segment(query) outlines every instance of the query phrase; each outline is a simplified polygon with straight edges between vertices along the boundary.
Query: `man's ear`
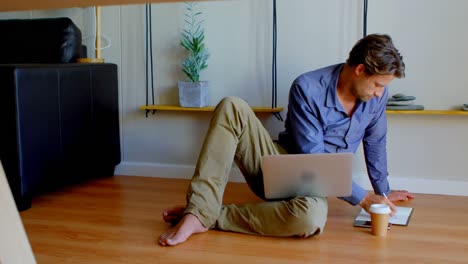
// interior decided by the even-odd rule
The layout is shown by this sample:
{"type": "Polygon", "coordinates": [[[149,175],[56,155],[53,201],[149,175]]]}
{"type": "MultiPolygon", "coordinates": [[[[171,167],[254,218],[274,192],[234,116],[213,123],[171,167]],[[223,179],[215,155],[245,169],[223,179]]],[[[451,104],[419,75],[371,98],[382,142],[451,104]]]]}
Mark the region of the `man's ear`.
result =
{"type": "Polygon", "coordinates": [[[365,68],[364,64],[358,64],[355,68],[355,70],[354,71],[356,76],[362,76],[360,75],[365,74],[365,68]]]}

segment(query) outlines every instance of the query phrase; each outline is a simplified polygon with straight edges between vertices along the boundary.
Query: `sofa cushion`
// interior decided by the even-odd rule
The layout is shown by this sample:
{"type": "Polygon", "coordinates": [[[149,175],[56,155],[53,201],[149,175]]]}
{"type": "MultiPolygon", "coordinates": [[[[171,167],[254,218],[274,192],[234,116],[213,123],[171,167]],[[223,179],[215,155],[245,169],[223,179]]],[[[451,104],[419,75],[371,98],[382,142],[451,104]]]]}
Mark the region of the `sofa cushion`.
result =
{"type": "Polygon", "coordinates": [[[79,57],[82,39],[81,32],[70,18],[47,18],[45,19],[22,19],[0,20],[0,63],[4,64],[21,63],[65,63],[74,62],[79,57]]]}

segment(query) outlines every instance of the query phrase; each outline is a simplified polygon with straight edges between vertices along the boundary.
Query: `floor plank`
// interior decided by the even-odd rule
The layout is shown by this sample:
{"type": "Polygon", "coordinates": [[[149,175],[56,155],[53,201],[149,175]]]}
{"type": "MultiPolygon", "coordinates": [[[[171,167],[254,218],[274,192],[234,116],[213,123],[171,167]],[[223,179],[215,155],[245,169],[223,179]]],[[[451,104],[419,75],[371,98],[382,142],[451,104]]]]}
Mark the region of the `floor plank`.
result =
{"type": "MultiPolygon", "coordinates": [[[[188,180],[122,176],[93,180],[83,184],[38,197],[33,200],[33,207],[20,214],[38,263],[270,263],[404,263],[468,263],[468,197],[418,194],[416,199],[397,205],[415,207],[409,227],[393,226],[386,238],[373,237],[368,229],[356,228],[351,225],[360,209],[335,198],[329,198],[329,219],[322,235],[308,239],[260,237],[212,230],[191,237],[186,243],[173,247],[159,247],[155,241],[168,226],[162,221],[161,214],[163,209],[177,205],[183,205],[185,201],[184,195],[188,185],[188,180]]],[[[225,193],[224,203],[241,203],[261,201],[242,183],[229,183],[225,193]]]]}

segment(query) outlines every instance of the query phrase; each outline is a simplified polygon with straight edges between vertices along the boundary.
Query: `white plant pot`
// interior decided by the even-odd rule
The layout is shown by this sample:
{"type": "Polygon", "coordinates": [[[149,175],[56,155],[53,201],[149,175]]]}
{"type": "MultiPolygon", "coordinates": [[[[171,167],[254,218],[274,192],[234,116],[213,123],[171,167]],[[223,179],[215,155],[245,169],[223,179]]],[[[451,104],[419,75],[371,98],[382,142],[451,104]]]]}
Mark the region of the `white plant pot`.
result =
{"type": "Polygon", "coordinates": [[[178,81],[179,99],[179,105],[182,107],[204,107],[208,106],[208,95],[209,83],[208,81],[194,82],[182,81],[178,81]]]}

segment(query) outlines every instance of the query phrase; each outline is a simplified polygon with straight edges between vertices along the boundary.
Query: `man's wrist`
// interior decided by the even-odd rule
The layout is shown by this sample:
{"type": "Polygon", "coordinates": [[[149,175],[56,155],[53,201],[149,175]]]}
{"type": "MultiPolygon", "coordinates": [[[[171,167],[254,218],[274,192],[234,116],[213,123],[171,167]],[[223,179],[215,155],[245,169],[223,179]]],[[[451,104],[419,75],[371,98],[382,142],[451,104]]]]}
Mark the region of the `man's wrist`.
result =
{"type": "Polygon", "coordinates": [[[366,201],[369,195],[369,193],[367,193],[364,197],[364,199],[363,197],[359,203],[359,205],[363,208],[365,207],[366,201]]]}

